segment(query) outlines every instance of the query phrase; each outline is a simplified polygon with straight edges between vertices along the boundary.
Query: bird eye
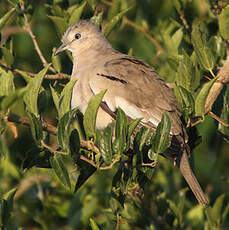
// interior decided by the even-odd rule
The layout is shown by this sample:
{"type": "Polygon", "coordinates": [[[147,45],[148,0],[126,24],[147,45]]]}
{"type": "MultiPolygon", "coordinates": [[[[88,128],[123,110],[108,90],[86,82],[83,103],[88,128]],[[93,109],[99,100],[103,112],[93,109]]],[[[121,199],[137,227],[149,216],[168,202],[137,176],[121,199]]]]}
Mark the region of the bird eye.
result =
{"type": "Polygon", "coordinates": [[[76,33],[75,35],[75,39],[80,39],[81,38],[81,34],[80,33],[76,33]]]}

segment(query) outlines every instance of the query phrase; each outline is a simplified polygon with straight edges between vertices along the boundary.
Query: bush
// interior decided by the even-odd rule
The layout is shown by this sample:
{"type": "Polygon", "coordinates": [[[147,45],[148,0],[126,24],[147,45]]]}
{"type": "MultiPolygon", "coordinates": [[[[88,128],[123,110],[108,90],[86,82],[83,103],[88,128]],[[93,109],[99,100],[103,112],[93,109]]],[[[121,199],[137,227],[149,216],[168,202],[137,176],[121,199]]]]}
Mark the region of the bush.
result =
{"type": "Polygon", "coordinates": [[[229,225],[228,214],[229,210],[228,197],[228,158],[229,89],[227,84],[229,77],[229,6],[227,1],[199,1],[175,0],[171,1],[99,0],[65,1],[61,0],[45,1],[8,0],[0,3],[1,58],[0,63],[0,167],[1,182],[0,189],[0,226],[4,229],[146,229],[221,229],[229,225]],[[102,132],[98,132],[95,128],[96,113],[105,91],[93,97],[83,118],[77,109],[70,110],[71,90],[76,80],[69,80],[72,66],[72,57],[68,52],[60,57],[53,55],[65,30],[78,19],[89,19],[98,24],[114,48],[147,61],[173,89],[181,107],[184,121],[187,125],[195,159],[196,173],[210,200],[210,205],[206,207],[199,206],[178,171],[172,164],[158,154],[168,147],[168,139],[170,122],[165,113],[160,124],[156,131],[157,141],[151,149],[147,148],[151,130],[144,127],[136,134],[133,149],[134,154],[130,168],[128,151],[131,147],[131,134],[140,120],[128,121],[124,112],[119,108],[114,128],[108,127],[102,132]],[[77,117],[77,121],[73,122],[73,117],[77,117]],[[115,131],[115,140],[111,138],[115,131]]]}

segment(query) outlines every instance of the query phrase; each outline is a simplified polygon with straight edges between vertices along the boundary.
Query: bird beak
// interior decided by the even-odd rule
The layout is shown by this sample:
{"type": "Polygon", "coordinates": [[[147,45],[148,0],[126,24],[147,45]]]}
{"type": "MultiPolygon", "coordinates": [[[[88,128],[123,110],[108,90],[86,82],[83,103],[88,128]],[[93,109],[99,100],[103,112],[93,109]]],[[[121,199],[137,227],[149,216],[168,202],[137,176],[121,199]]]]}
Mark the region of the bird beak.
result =
{"type": "Polygon", "coordinates": [[[55,56],[61,52],[67,49],[69,47],[67,45],[63,44],[55,51],[54,56],[55,54],[55,56]]]}

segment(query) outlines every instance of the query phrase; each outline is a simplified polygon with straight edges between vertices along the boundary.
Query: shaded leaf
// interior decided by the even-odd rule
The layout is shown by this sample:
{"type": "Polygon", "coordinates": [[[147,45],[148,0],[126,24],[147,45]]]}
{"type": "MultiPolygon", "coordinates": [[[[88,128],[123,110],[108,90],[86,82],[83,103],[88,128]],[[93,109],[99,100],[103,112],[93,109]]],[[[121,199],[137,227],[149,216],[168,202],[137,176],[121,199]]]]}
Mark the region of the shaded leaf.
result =
{"type": "Polygon", "coordinates": [[[196,116],[203,116],[204,114],[205,103],[209,92],[216,79],[217,78],[215,78],[210,81],[204,84],[197,96],[195,100],[195,112],[196,116]]]}
{"type": "Polygon", "coordinates": [[[222,202],[224,202],[225,194],[223,194],[218,197],[217,198],[211,210],[211,215],[215,223],[217,223],[221,218],[222,211],[222,207],[224,203],[222,202]]]}
{"type": "Polygon", "coordinates": [[[39,72],[34,78],[31,78],[26,88],[27,88],[23,98],[26,105],[26,109],[31,113],[32,113],[36,116],[38,116],[38,105],[37,107],[38,96],[41,86],[43,79],[43,78],[48,70],[48,69],[50,65],[47,65],[44,69],[39,72]]]}
{"type": "Polygon", "coordinates": [[[23,162],[22,168],[25,169],[29,169],[35,166],[37,167],[44,168],[51,168],[50,161],[50,157],[52,157],[52,153],[50,152],[46,149],[34,148],[35,149],[31,149],[25,153],[26,156],[23,162]]]}
{"type": "Polygon", "coordinates": [[[70,152],[72,157],[75,158],[76,154],[78,154],[80,150],[80,140],[78,131],[76,129],[72,130],[72,131],[69,138],[70,148],[70,152]]]}
{"type": "Polygon", "coordinates": [[[59,95],[58,94],[52,86],[50,85],[51,92],[53,100],[54,103],[57,110],[58,112],[59,108],[59,95]]]}
{"type": "Polygon", "coordinates": [[[76,183],[74,192],[77,192],[78,190],[86,181],[96,170],[96,168],[90,164],[84,161],[79,159],[76,163],[80,174],[78,178],[76,183]]]}
{"type": "Polygon", "coordinates": [[[57,31],[60,37],[61,36],[62,36],[66,30],[68,26],[67,22],[66,21],[63,17],[55,16],[48,16],[53,22],[55,25],[57,29],[57,31]]]}
{"type": "Polygon", "coordinates": [[[53,168],[55,173],[62,183],[70,189],[71,189],[71,184],[68,172],[64,164],[62,159],[62,155],[57,153],[58,154],[56,154],[51,158],[50,159],[50,163],[52,167],[53,168]]]}
{"type": "Polygon", "coordinates": [[[95,127],[96,123],[96,118],[98,110],[99,107],[106,92],[106,90],[104,90],[94,96],[92,96],[88,104],[88,106],[85,112],[84,117],[83,123],[87,139],[91,139],[91,138],[95,139],[96,135],[95,127]]]}
{"type": "Polygon", "coordinates": [[[99,0],[86,0],[89,5],[90,5],[93,10],[95,10],[96,5],[97,7],[98,1],[99,0]]]}
{"type": "Polygon", "coordinates": [[[43,138],[43,129],[40,119],[39,119],[33,114],[32,113],[28,113],[30,120],[30,126],[32,135],[37,144],[37,145],[41,145],[41,141],[43,138]]]}

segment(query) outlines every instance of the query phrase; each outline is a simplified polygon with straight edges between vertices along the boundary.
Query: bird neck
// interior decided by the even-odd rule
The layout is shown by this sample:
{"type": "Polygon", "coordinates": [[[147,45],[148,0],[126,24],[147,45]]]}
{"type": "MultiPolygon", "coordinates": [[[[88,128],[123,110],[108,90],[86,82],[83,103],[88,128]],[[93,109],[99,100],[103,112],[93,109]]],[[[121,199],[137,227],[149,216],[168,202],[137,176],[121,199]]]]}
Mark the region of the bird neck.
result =
{"type": "Polygon", "coordinates": [[[97,66],[101,63],[105,61],[106,58],[103,58],[114,51],[108,42],[108,44],[106,47],[102,46],[97,46],[87,47],[87,49],[83,49],[79,50],[76,52],[72,52],[73,58],[73,64],[72,77],[78,77],[82,75],[78,73],[81,73],[88,70],[86,69],[90,68],[90,69],[97,66]]]}

